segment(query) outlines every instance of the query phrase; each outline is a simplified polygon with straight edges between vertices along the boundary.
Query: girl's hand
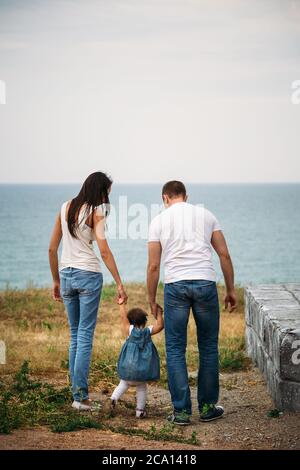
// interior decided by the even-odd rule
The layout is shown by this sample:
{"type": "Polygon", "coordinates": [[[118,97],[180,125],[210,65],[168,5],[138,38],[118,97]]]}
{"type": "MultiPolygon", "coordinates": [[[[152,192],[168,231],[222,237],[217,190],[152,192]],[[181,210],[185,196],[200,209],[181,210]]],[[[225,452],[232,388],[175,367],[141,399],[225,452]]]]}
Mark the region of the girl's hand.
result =
{"type": "Polygon", "coordinates": [[[117,298],[118,304],[127,303],[128,297],[123,286],[124,285],[119,285],[117,289],[117,298]]]}
{"type": "Polygon", "coordinates": [[[59,281],[55,281],[54,283],[53,281],[53,291],[52,295],[54,300],[57,301],[62,302],[62,300],[60,292],[60,283],[59,281]]]}
{"type": "Polygon", "coordinates": [[[154,302],[152,303],[150,303],[151,312],[155,319],[157,319],[158,312],[163,312],[163,310],[161,306],[158,303],[154,302]]]}

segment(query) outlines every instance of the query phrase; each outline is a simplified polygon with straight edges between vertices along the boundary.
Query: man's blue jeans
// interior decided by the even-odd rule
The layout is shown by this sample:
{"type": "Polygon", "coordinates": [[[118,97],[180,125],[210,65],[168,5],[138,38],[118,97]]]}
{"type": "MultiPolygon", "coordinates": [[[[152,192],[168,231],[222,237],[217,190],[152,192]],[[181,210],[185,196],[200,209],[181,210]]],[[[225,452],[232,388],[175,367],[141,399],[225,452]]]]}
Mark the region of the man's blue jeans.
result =
{"type": "Polygon", "coordinates": [[[168,382],[175,413],[183,411],[191,415],[192,409],[185,354],[187,343],[187,328],[190,310],[191,308],[196,323],[198,346],[200,357],[198,380],[198,405],[200,413],[205,404],[217,404],[219,391],[218,344],[219,322],[219,308],[217,288],[215,282],[203,280],[188,280],[165,284],[164,292],[164,302],[165,330],[168,382]]]}
{"type": "Polygon", "coordinates": [[[103,277],[101,273],[87,271],[74,268],[67,268],[60,271],[61,293],[68,315],[70,331],[69,366],[72,389],[74,400],[81,401],[88,399],[88,379],[93,339],[96,323],[103,281],[103,277]]]}

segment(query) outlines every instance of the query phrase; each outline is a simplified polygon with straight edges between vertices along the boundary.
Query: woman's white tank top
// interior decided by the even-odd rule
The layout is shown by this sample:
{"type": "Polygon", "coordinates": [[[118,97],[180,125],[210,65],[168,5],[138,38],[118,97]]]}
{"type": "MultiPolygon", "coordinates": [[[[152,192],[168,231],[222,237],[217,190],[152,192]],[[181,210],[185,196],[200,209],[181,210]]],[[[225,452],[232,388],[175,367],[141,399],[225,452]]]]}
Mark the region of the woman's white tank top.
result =
{"type": "Polygon", "coordinates": [[[79,217],[84,213],[84,208],[80,213],[78,219],[78,227],[76,233],[78,238],[75,238],[70,234],[66,218],[66,210],[69,201],[66,201],[61,208],[62,245],[62,250],[60,262],[60,270],[70,267],[93,272],[101,272],[101,263],[99,258],[94,251],[93,242],[95,239],[93,230],[86,224],[86,217],[79,217]]]}

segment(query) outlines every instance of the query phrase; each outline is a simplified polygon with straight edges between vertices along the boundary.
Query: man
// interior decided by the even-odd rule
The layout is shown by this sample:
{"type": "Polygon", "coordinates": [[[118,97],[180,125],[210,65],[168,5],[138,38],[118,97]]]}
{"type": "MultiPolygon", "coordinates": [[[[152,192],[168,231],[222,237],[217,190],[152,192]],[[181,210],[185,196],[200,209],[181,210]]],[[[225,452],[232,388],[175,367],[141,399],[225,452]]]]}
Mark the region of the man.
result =
{"type": "Polygon", "coordinates": [[[186,362],[187,328],[190,310],[192,310],[196,324],[200,364],[198,378],[198,404],[201,421],[210,421],[222,417],[224,411],[221,406],[217,406],[219,390],[218,349],[219,317],[219,306],[215,272],[212,263],[212,246],[218,255],[226,285],[225,307],[231,312],[236,308],[237,299],[234,287],[234,275],[232,263],[223,233],[215,216],[205,208],[188,204],[185,185],[178,181],[170,181],[163,186],[162,197],[166,209],[152,220],[149,231],[147,281],[149,300],[152,313],[156,317],[159,306],[156,302],[156,293],[159,280],[161,256],[163,257],[165,272],[164,300],[166,353],[169,388],[172,400],[174,411],[167,419],[177,425],[189,425],[192,409],[186,362]]]}

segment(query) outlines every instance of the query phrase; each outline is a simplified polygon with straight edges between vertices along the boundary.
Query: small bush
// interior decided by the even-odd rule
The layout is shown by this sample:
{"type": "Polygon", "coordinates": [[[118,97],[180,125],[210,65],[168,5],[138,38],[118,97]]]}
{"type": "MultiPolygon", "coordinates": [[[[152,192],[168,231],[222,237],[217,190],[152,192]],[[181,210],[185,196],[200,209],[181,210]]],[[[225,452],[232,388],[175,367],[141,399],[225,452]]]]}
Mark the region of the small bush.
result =
{"type": "Polygon", "coordinates": [[[232,370],[232,371],[244,369],[248,363],[249,361],[244,352],[245,351],[237,351],[221,347],[219,351],[219,365],[221,370],[232,370]]]}
{"type": "Polygon", "coordinates": [[[63,414],[65,405],[71,401],[71,394],[68,388],[55,389],[51,384],[38,382],[31,380],[30,375],[29,362],[25,360],[20,369],[15,376],[12,383],[6,386],[3,385],[0,389],[0,433],[10,433],[12,430],[22,426],[40,424],[48,424],[59,415],[59,413],[63,414]]]}
{"type": "Polygon", "coordinates": [[[281,413],[278,409],[274,408],[276,409],[269,410],[267,414],[268,417],[271,418],[279,418],[281,414],[281,413]]]}
{"type": "Polygon", "coordinates": [[[101,429],[101,425],[95,420],[90,417],[81,415],[78,412],[71,415],[62,417],[54,422],[51,426],[51,431],[58,433],[67,432],[71,432],[77,430],[85,429],[90,428],[101,429]]]}

